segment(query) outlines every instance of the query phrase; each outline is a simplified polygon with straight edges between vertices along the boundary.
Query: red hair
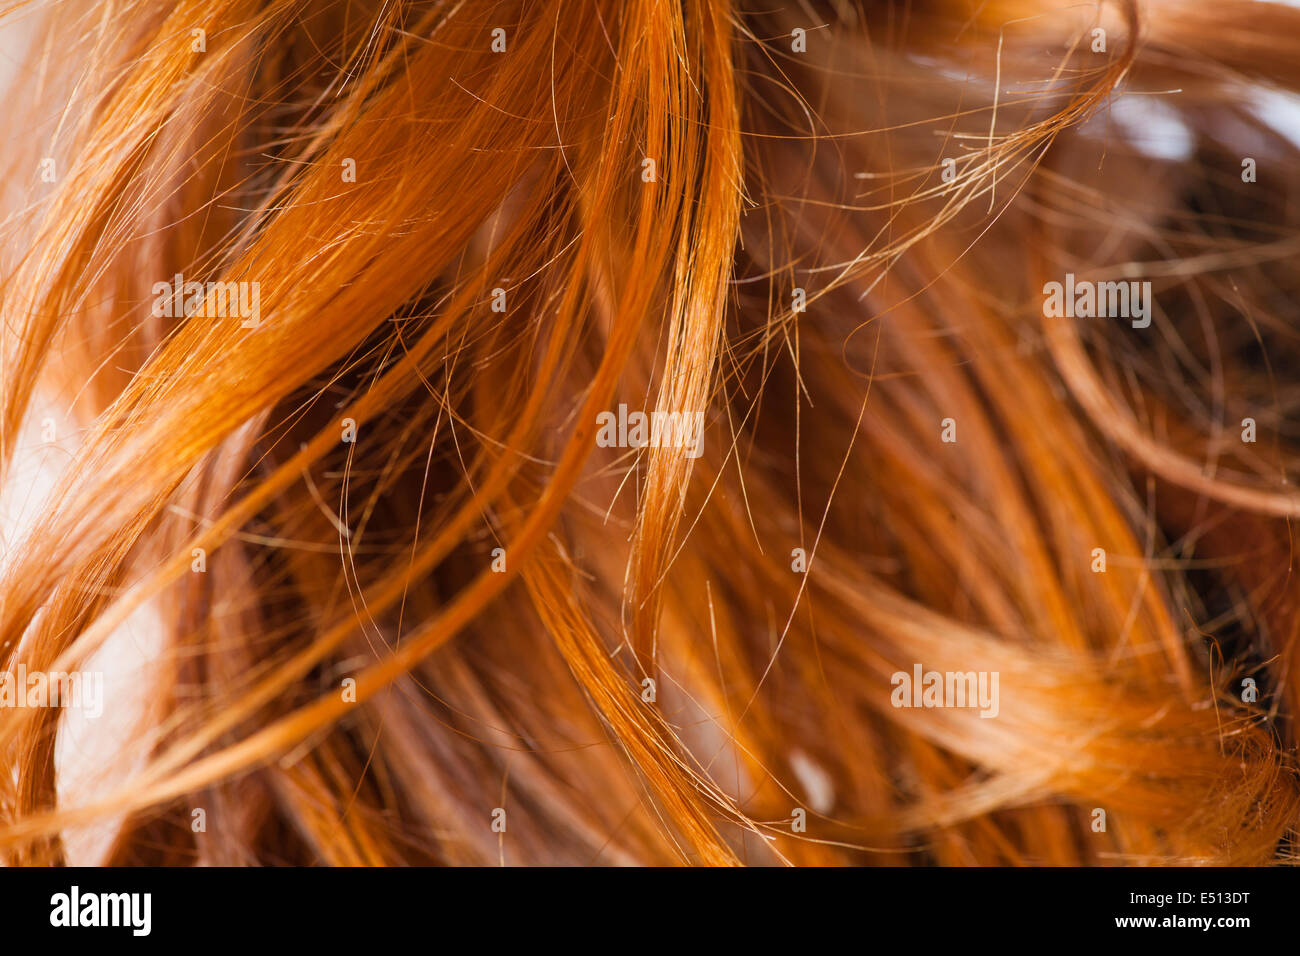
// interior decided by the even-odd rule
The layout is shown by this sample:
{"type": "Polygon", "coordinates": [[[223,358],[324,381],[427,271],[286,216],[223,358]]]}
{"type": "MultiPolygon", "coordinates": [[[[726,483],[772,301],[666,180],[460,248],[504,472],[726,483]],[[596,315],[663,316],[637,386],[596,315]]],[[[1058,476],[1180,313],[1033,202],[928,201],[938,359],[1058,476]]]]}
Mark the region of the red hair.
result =
{"type": "Polygon", "coordinates": [[[107,674],[104,729],[55,706],[0,708],[0,845],[13,863],[1266,863],[1290,858],[1298,801],[1292,716],[1297,700],[1290,369],[1295,368],[1294,140],[1269,105],[1299,89],[1300,10],[1239,0],[1058,9],[1039,2],[808,4],[764,12],[717,2],[383,3],[110,0],[54,6],[37,18],[15,113],[3,265],[0,444],[14,496],[44,421],[67,454],[56,485],[10,524],[0,592],[0,654],[9,673],[107,674]],[[1045,303],[1068,284],[1111,303],[1067,312],[1045,303]]]}

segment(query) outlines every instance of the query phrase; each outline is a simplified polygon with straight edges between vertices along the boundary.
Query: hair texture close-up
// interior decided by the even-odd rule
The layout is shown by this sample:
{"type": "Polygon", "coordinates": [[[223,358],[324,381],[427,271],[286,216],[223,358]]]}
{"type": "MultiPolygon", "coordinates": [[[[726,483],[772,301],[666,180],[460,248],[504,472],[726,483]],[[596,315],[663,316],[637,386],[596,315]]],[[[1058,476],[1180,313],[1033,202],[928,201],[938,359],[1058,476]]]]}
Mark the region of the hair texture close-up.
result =
{"type": "Polygon", "coordinates": [[[0,18],[0,76],[5,94],[0,223],[0,865],[569,865],[1256,866],[1300,861],[1300,580],[1294,569],[1300,494],[1300,6],[1256,0],[799,0],[746,4],[723,0],[10,0],[0,18]]]}

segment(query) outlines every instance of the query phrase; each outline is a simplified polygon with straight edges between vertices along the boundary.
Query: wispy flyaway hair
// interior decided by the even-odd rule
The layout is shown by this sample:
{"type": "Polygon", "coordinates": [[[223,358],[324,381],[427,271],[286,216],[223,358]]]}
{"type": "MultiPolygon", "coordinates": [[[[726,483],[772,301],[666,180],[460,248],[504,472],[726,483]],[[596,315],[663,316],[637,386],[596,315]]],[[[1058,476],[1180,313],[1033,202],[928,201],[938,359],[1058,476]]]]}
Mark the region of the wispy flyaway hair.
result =
{"type": "Polygon", "coordinates": [[[62,706],[0,706],[0,859],[13,864],[1261,864],[1293,861],[1300,806],[1295,717],[1300,700],[1300,584],[1294,569],[1300,461],[1300,9],[1254,0],[735,3],[724,0],[101,0],[12,5],[0,23],[9,54],[0,221],[0,672],[104,675],[101,716],[62,706]]]}

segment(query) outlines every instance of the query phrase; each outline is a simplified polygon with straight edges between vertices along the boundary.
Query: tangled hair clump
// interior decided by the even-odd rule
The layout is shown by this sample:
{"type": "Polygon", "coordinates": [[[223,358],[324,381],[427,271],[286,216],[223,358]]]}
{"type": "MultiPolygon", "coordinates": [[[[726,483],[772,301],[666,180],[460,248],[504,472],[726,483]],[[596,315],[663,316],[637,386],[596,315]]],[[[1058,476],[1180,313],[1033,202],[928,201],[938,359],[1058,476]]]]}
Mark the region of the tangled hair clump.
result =
{"type": "Polygon", "coordinates": [[[608,863],[1257,864],[1295,860],[1299,588],[1293,572],[1300,308],[1295,92],[1300,91],[1300,10],[1253,0],[1151,0],[1065,7],[1031,0],[795,3],[764,10],[717,0],[542,0],[474,3],[307,0],[77,0],[7,14],[31,46],[12,87],[0,272],[0,449],[6,470],[0,668],[105,675],[104,717],[88,721],[67,707],[0,707],[0,846],[8,863],[608,863]],[[1051,284],[1105,283],[1124,315],[1045,306],[1051,284]],[[919,687],[926,673],[978,676],[983,706],[934,706],[919,687]]]}

